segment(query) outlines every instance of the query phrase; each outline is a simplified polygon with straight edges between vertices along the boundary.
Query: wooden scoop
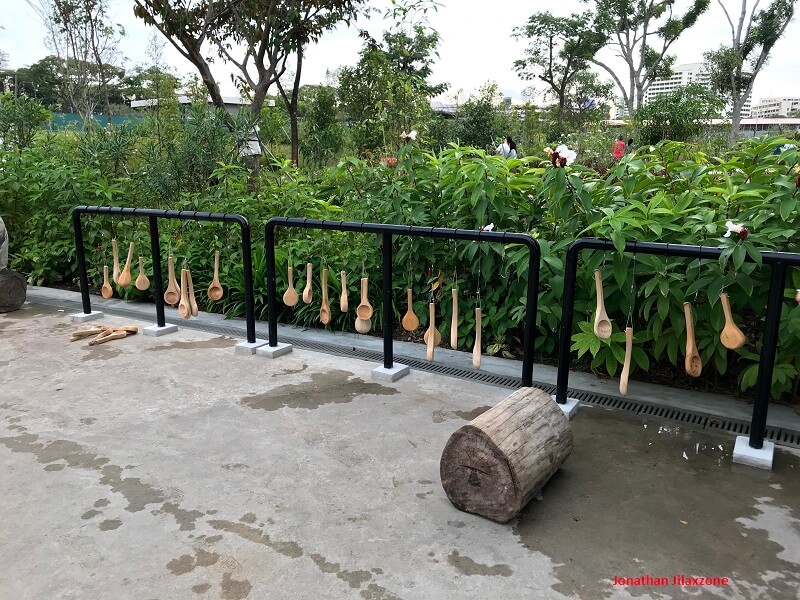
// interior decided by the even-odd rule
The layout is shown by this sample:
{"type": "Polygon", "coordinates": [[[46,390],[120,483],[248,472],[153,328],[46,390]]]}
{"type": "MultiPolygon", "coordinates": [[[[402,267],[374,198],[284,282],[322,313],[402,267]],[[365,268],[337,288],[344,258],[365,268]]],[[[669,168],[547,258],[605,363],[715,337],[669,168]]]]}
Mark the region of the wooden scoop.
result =
{"type": "Polygon", "coordinates": [[[90,341],[88,345],[92,346],[95,345],[104,343],[112,340],[125,338],[128,335],[125,331],[109,329],[90,341]]]}
{"type": "Polygon", "coordinates": [[[293,271],[292,267],[288,267],[288,286],[283,296],[283,301],[285,305],[292,307],[296,305],[299,301],[299,297],[294,288],[293,275],[293,271]]]}
{"type": "Polygon", "coordinates": [[[313,298],[312,289],[312,263],[308,262],[306,266],[306,285],[302,297],[304,303],[309,304],[312,302],[312,296],[313,298]]]}
{"type": "Polygon", "coordinates": [[[340,309],[342,313],[347,313],[349,309],[349,304],[348,299],[346,277],[346,273],[343,269],[340,273],[341,282],[341,286],[340,309]]]}
{"type": "Polygon", "coordinates": [[[458,345],[458,292],[457,288],[452,288],[452,310],[450,334],[450,345],[452,349],[457,349],[458,345]]]}
{"type": "Polygon", "coordinates": [[[473,366],[477,369],[479,369],[481,364],[481,339],[482,319],[481,308],[476,306],[475,313],[475,328],[476,332],[472,358],[473,366]]]}
{"type": "Polygon", "coordinates": [[[407,289],[408,306],[407,311],[403,317],[401,323],[404,329],[409,332],[417,330],[419,328],[420,324],[419,320],[413,309],[413,293],[411,288],[407,289]]]}
{"type": "MultiPolygon", "coordinates": [[[[433,332],[434,330],[434,345],[437,346],[441,345],[442,338],[441,334],[438,329],[434,327],[433,332]]],[[[423,336],[423,340],[427,345],[430,331],[430,328],[427,328],[423,336]]]]}
{"type": "Polygon", "coordinates": [[[626,344],[625,357],[622,372],[620,378],[620,385],[619,390],[622,395],[627,395],[628,382],[630,371],[630,366],[632,354],[633,336],[633,331],[632,327],[626,327],[625,336],[626,334],[626,344]]]}
{"type": "Polygon", "coordinates": [[[188,268],[186,271],[187,284],[188,288],[187,294],[190,307],[191,316],[197,317],[199,313],[193,286],[192,278],[191,273],[188,268]]]}
{"type": "Polygon", "coordinates": [[[597,337],[601,339],[608,339],[612,333],[612,326],[605,309],[603,292],[602,277],[600,270],[596,269],[594,272],[596,288],[597,303],[596,312],[594,323],[594,332],[597,337]]]}
{"type": "Polygon", "coordinates": [[[365,334],[369,332],[371,328],[371,320],[365,320],[357,317],[355,323],[355,328],[358,333],[365,334]]]}
{"type": "Polygon", "coordinates": [[[702,361],[697,349],[691,304],[685,301],[683,305],[685,315],[686,325],[686,343],[685,370],[688,375],[692,377],[699,377],[702,372],[702,361]]]}
{"type": "Polygon", "coordinates": [[[144,272],[143,257],[139,255],[139,273],[135,282],[135,286],[138,290],[143,291],[148,290],[150,286],[150,282],[144,272]]]}
{"type": "Polygon", "coordinates": [[[186,272],[187,274],[187,269],[182,269],[181,272],[180,301],[178,307],[179,315],[183,318],[188,320],[191,316],[191,306],[188,299],[188,290],[186,272]]]}
{"type": "Polygon", "coordinates": [[[434,332],[436,332],[435,323],[435,302],[429,302],[429,326],[426,335],[426,356],[427,360],[432,362],[434,359],[434,349],[436,345],[434,332]]]}
{"type": "Polygon", "coordinates": [[[116,239],[112,239],[111,244],[112,244],[113,264],[113,270],[112,279],[115,284],[119,283],[120,268],[119,263],[119,256],[117,243],[116,239]]]}
{"type": "Polygon", "coordinates": [[[125,265],[118,278],[118,283],[121,287],[126,288],[130,285],[132,280],[131,273],[131,264],[133,253],[134,247],[134,243],[131,241],[127,258],[125,265]]]}
{"type": "Polygon", "coordinates": [[[181,296],[181,289],[178,285],[175,277],[174,262],[173,254],[168,256],[168,285],[164,295],[164,301],[168,304],[173,306],[179,303],[181,296]]]}
{"type": "Polygon", "coordinates": [[[361,299],[356,311],[359,318],[363,320],[370,320],[373,313],[373,309],[368,299],[368,278],[364,277],[361,280],[361,299]]]}
{"type": "Polygon", "coordinates": [[[219,259],[220,253],[216,249],[214,259],[214,272],[212,281],[207,291],[207,295],[213,302],[221,299],[223,295],[223,289],[219,281],[219,259]]]}
{"type": "Polygon", "coordinates": [[[101,293],[102,297],[106,299],[111,298],[113,294],[113,290],[109,283],[108,276],[108,267],[107,265],[103,267],[103,271],[104,279],[103,284],[101,288],[101,293]]]}
{"type": "Polygon", "coordinates": [[[733,321],[729,300],[727,293],[721,293],[720,298],[725,316],[726,323],[721,333],[720,338],[723,345],[727,348],[733,350],[741,348],[746,343],[746,338],[742,331],[738,328],[733,321]]]}
{"type": "Polygon", "coordinates": [[[324,268],[322,275],[322,299],[320,311],[320,320],[322,324],[327,325],[331,320],[331,311],[328,296],[328,269],[324,268]]]}
{"type": "Polygon", "coordinates": [[[82,339],[86,337],[95,336],[105,331],[110,328],[103,325],[99,325],[89,329],[72,332],[70,342],[73,342],[82,339]]]}

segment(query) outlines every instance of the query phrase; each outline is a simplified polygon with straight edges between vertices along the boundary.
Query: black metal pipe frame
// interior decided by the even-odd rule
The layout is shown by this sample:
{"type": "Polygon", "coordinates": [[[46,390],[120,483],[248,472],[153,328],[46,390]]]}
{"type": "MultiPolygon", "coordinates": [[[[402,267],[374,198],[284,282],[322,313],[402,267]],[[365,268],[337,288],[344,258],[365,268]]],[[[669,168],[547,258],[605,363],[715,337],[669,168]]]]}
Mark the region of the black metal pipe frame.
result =
{"type": "Polygon", "coordinates": [[[274,217],[268,221],[265,227],[265,237],[269,319],[269,346],[277,347],[277,303],[275,249],[275,228],[279,226],[312,229],[341,231],[382,235],[383,285],[383,314],[384,368],[391,369],[393,364],[392,236],[399,236],[523,245],[529,248],[529,267],[527,289],[526,317],[524,327],[522,383],[524,387],[532,387],[533,359],[536,319],[538,307],[538,291],[540,264],[540,249],[537,241],[527,234],[404,225],[278,217],[274,217]]]}
{"type": "MultiPolygon", "coordinates": [[[[790,253],[763,251],[761,255],[763,263],[772,265],[772,271],[763,341],[759,365],[756,400],[751,423],[749,446],[759,450],[763,445],[776,351],[779,339],[779,327],[787,267],[800,267],[800,253],[790,253]]],[[[585,249],[615,251],[615,245],[609,240],[590,238],[581,238],[572,243],[568,251],[565,271],[563,307],[559,349],[556,401],[562,404],[566,402],[570,362],[571,335],[573,326],[575,292],[578,258],[581,251],[585,249]]],[[[690,245],[634,241],[626,243],[625,252],[665,256],[707,259],[718,259],[725,248],[690,245]]],[[[748,255],[746,261],[754,262],[748,255]]]]}
{"type": "Polygon", "coordinates": [[[84,314],[91,314],[91,304],[85,258],[85,251],[81,223],[81,215],[86,214],[148,218],[149,223],[153,269],[157,323],[160,328],[165,326],[163,291],[163,280],[161,264],[158,219],[167,219],[191,221],[220,222],[239,224],[241,231],[243,270],[245,293],[246,327],[248,343],[256,343],[251,243],[251,231],[249,222],[244,216],[234,213],[216,213],[201,211],[186,211],[140,208],[97,206],[80,205],[73,208],[72,215],[83,309],[84,314]]]}

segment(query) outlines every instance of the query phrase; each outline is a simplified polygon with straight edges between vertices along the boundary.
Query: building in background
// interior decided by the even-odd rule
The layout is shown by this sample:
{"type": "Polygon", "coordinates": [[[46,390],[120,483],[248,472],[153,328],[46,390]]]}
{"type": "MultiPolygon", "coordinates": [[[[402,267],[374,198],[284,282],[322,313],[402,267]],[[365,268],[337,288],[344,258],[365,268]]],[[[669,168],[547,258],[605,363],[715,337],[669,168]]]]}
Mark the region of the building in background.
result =
{"type": "Polygon", "coordinates": [[[769,118],[795,116],[800,116],[800,97],[779,97],[775,98],[763,98],[756,104],[752,108],[750,116],[754,118],[769,118]]]}

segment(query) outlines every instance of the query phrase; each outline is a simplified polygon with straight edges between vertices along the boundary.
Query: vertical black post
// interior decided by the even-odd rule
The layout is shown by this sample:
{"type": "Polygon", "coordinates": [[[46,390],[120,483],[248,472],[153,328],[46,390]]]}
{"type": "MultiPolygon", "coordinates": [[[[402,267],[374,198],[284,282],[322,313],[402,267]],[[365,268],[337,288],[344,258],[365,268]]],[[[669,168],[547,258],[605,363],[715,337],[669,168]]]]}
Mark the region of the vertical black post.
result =
{"type": "Polygon", "coordinates": [[[752,417],[749,444],[753,449],[762,449],[763,443],[769,402],[771,393],[772,379],[777,346],[779,341],[779,329],[781,312],[783,305],[783,293],[785,284],[786,264],[779,261],[772,266],[771,278],[763,342],[759,363],[757,386],[757,396],[752,417]]]}
{"type": "Polygon", "coordinates": [[[149,223],[150,237],[153,268],[153,275],[155,290],[155,297],[157,324],[158,327],[165,327],[165,320],[163,290],[163,280],[160,255],[160,240],[158,226],[158,221],[156,216],[149,216],[149,223]]]}
{"type": "Polygon", "coordinates": [[[73,225],[77,259],[77,266],[80,283],[83,309],[84,314],[91,314],[91,304],[89,292],[88,276],[86,271],[85,252],[81,226],[81,207],[76,207],[72,213],[72,219],[73,225]]]}
{"type": "Polygon", "coordinates": [[[273,347],[277,346],[277,327],[276,284],[275,243],[274,227],[272,223],[267,223],[265,231],[266,274],[267,280],[268,310],[268,338],[269,346],[273,347]]]}
{"type": "Polygon", "coordinates": [[[388,232],[383,232],[383,250],[382,254],[383,264],[383,326],[384,348],[384,367],[390,370],[393,366],[393,296],[392,279],[393,273],[392,262],[393,258],[392,245],[392,234],[388,232]]]}
{"type": "Polygon", "coordinates": [[[252,267],[251,244],[251,233],[249,223],[244,217],[237,219],[241,227],[243,266],[243,272],[245,291],[245,298],[246,320],[247,343],[256,343],[254,307],[254,296],[252,267]]]}
{"type": "Polygon", "coordinates": [[[540,262],[540,253],[537,245],[534,241],[529,248],[529,266],[527,288],[526,315],[525,320],[523,348],[522,387],[529,387],[533,386],[533,360],[535,345],[535,336],[538,305],[538,289],[540,262]]]}
{"type": "Polygon", "coordinates": [[[573,243],[568,250],[566,259],[560,335],[557,378],[556,403],[565,404],[567,400],[567,393],[570,362],[571,335],[573,324],[575,292],[578,256],[581,248],[573,243]]]}

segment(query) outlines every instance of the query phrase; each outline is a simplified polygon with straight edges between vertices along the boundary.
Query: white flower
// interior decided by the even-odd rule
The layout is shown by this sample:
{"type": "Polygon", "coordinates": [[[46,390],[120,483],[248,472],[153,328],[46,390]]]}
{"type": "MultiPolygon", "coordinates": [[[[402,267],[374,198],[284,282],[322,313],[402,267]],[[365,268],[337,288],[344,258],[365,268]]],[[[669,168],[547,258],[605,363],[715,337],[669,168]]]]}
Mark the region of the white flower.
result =
{"type": "Polygon", "coordinates": [[[490,224],[483,226],[479,229],[482,231],[492,231],[494,227],[494,225],[495,224],[491,223],[490,224]]]}
{"type": "Polygon", "coordinates": [[[409,132],[407,137],[411,139],[412,141],[415,140],[416,140],[417,136],[418,135],[416,130],[413,130],[409,132]]]}
{"type": "Polygon", "coordinates": [[[555,150],[559,155],[559,157],[566,159],[566,164],[569,165],[573,163],[577,156],[577,154],[575,151],[571,150],[565,145],[561,143],[555,150]]]}
{"type": "Polygon", "coordinates": [[[735,224],[730,220],[726,222],[727,232],[722,237],[730,237],[732,233],[739,234],[744,226],[735,224]]]}

